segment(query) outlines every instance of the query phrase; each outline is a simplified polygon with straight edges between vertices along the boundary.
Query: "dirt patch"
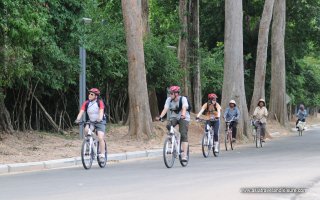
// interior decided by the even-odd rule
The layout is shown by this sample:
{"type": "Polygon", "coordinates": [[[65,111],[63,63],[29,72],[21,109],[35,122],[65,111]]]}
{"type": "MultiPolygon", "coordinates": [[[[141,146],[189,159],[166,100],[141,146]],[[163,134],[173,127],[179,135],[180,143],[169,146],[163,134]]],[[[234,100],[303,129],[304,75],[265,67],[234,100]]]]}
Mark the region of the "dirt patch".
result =
{"type": "MultiPolygon", "coordinates": [[[[61,135],[53,133],[37,132],[18,132],[11,134],[0,134],[0,164],[31,162],[76,157],[80,156],[80,151],[82,140],[79,139],[78,130],[76,127],[69,135],[61,135]]],[[[128,126],[113,125],[109,125],[107,130],[106,139],[108,147],[108,153],[112,154],[117,153],[144,150],[157,149],[162,148],[164,139],[166,136],[166,122],[154,122],[154,134],[150,140],[137,140],[133,139],[128,136],[128,126]]],[[[193,153],[202,151],[200,146],[203,130],[203,124],[192,120],[189,126],[189,135],[190,151],[193,153]]],[[[275,122],[268,122],[267,128],[269,133],[274,132],[279,132],[283,136],[297,133],[291,132],[288,128],[284,128],[275,122]]],[[[311,119],[307,121],[308,125],[311,124],[320,123],[319,119],[311,119]]],[[[244,140],[236,144],[244,144],[249,142],[248,140],[244,140]]],[[[294,127],[295,123],[294,121],[290,122],[290,128],[294,127]]]]}

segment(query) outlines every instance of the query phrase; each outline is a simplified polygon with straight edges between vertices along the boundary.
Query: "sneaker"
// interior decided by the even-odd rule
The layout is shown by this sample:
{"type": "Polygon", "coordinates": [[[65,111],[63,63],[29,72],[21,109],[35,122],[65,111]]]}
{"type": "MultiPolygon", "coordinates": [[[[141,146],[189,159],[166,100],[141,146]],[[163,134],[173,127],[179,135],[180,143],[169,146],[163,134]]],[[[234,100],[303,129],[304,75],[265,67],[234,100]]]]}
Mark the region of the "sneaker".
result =
{"type": "Polygon", "coordinates": [[[187,156],[183,156],[181,159],[182,162],[187,162],[188,161],[188,157],[187,156]]]}
{"type": "Polygon", "coordinates": [[[99,154],[99,160],[101,163],[105,162],[105,155],[103,154],[99,154]]]}

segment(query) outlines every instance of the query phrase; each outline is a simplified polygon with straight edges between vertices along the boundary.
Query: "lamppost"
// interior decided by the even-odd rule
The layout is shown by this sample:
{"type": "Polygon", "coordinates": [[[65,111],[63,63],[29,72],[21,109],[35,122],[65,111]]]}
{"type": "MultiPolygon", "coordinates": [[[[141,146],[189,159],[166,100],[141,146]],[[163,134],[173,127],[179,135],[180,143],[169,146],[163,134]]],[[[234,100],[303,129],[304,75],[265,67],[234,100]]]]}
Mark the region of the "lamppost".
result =
{"type": "MultiPolygon", "coordinates": [[[[80,59],[80,68],[79,85],[79,111],[86,98],[86,51],[84,47],[83,41],[81,38],[80,43],[79,55],[80,59]]],[[[81,21],[86,25],[86,24],[90,24],[92,21],[92,19],[91,18],[87,18],[83,17],[81,21]]],[[[80,125],[80,131],[79,129],[80,137],[81,138],[83,138],[83,129],[84,127],[80,125]]],[[[83,115],[81,120],[85,120],[85,115],[83,115]]]]}

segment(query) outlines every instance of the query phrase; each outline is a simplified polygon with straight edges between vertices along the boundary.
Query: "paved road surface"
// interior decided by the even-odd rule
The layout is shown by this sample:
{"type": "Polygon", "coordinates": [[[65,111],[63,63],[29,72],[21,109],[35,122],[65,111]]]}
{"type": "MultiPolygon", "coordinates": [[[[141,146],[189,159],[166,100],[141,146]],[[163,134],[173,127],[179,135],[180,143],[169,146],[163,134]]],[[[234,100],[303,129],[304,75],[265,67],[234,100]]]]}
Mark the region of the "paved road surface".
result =
{"type": "Polygon", "coordinates": [[[168,169],[163,165],[162,157],[146,160],[138,160],[109,164],[107,168],[101,169],[95,166],[90,170],[85,170],[80,167],[6,175],[0,176],[0,200],[60,200],[64,199],[91,200],[152,200],[181,199],[185,200],[208,199],[243,199],[247,200],[256,199],[276,200],[289,199],[293,200],[308,199],[320,199],[320,128],[308,131],[303,137],[294,136],[278,139],[268,143],[261,149],[257,149],[253,146],[242,148],[238,148],[232,152],[222,151],[219,158],[210,157],[206,159],[199,154],[195,154],[191,156],[189,165],[185,168],[181,167],[179,162],[176,162],[174,168],[168,169]],[[280,187],[309,188],[306,193],[297,194],[291,193],[240,193],[242,187],[280,187]]]}

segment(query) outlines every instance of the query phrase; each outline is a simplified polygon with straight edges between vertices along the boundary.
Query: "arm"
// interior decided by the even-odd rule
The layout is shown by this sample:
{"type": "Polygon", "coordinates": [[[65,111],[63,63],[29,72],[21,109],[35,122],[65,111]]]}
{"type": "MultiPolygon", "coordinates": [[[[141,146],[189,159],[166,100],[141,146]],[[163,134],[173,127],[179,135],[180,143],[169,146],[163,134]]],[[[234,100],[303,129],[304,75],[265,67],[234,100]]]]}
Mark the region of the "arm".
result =
{"type": "Polygon", "coordinates": [[[235,121],[238,121],[240,118],[240,112],[238,108],[235,109],[237,110],[236,113],[237,111],[236,115],[238,116],[235,117],[235,121]]]}
{"type": "Polygon", "coordinates": [[[171,99],[170,97],[168,98],[167,99],[165,103],[164,108],[161,113],[159,117],[160,117],[160,119],[164,117],[164,116],[167,112],[169,108],[171,99]]]}
{"type": "Polygon", "coordinates": [[[80,110],[80,111],[76,119],[77,122],[79,122],[84,112],[84,110],[80,110]]]}
{"type": "Polygon", "coordinates": [[[268,117],[268,112],[266,106],[265,109],[264,116],[267,117],[268,117]]]}
{"type": "Polygon", "coordinates": [[[187,97],[181,97],[182,99],[182,103],[181,118],[184,119],[185,119],[186,115],[187,108],[188,106],[188,102],[186,98],[187,97]]]}
{"type": "Polygon", "coordinates": [[[228,107],[224,113],[224,118],[225,120],[229,111],[229,109],[228,107]]]}
{"type": "Polygon", "coordinates": [[[197,118],[199,118],[207,107],[207,103],[203,104],[203,105],[197,116],[197,118]]]}

